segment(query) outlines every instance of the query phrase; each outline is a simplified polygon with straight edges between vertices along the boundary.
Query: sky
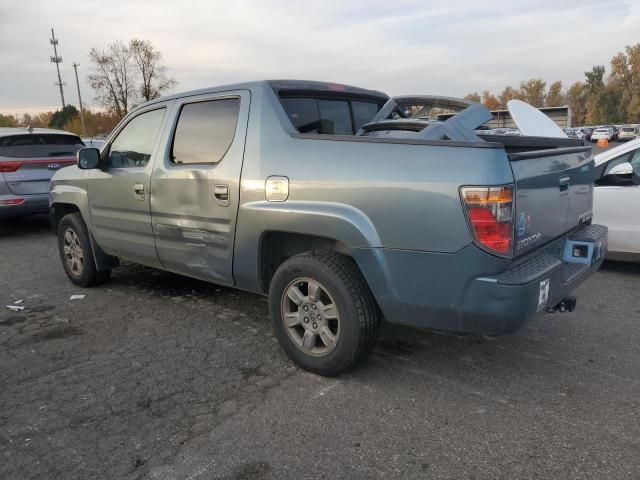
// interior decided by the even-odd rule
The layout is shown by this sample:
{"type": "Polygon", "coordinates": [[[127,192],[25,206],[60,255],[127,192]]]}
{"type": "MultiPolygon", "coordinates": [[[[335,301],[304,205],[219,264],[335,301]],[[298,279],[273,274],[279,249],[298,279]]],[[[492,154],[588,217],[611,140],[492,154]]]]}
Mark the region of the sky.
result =
{"type": "Polygon", "coordinates": [[[106,1],[84,0],[0,0],[0,113],[18,114],[58,109],[60,102],[55,66],[49,59],[54,54],[49,42],[52,27],[56,29],[66,102],[78,105],[72,62],[79,63],[80,86],[85,106],[96,106],[86,78],[91,69],[88,54],[91,47],[104,48],[115,40],[147,39],[162,53],[169,72],[178,82],[175,92],[242,81],[275,78],[325,80],[381,90],[391,95],[410,94],[434,94],[456,96],[487,89],[497,94],[507,85],[517,86],[522,79],[542,78],[549,83],[560,79],[565,86],[584,78],[584,71],[599,63],[608,67],[611,57],[628,45],[640,42],[640,0],[561,1],[425,0],[347,0],[299,1],[269,0],[116,0],[106,1]]]}

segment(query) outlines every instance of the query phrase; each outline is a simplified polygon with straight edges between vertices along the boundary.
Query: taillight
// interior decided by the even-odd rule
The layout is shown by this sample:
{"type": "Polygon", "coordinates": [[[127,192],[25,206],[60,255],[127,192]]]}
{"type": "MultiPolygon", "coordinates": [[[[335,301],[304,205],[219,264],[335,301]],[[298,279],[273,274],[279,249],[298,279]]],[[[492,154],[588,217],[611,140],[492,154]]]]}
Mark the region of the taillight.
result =
{"type": "Polygon", "coordinates": [[[19,161],[1,161],[0,164],[0,172],[7,173],[14,172],[18,170],[23,164],[25,162],[19,161]]]}
{"type": "Polygon", "coordinates": [[[461,187],[462,200],[473,235],[477,244],[489,251],[504,256],[510,255],[512,250],[513,228],[513,186],[497,186],[495,187],[461,187]]]}
{"type": "Polygon", "coordinates": [[[26,202],[24,198],[11,198],[9,199],[0,199],[0,207],[7,206],[14,206],[21,205],[26,202]]]}

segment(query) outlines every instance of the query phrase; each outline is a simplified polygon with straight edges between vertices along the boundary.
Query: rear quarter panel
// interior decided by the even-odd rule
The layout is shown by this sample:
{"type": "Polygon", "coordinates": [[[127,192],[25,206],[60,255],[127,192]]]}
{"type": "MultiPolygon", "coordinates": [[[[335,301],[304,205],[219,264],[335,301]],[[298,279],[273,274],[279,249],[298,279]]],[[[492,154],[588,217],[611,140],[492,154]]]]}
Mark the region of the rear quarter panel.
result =
{"type": "Polygon", "coordinates": [[[274,230],[322,236],[340,241],[348,248],[381,248],[448,253],[457,252],[472,242],[459,195],[461,185],[495,185],[512,183],[514,178],[503,148],[483,148],[470,144],[464,147],[433,144],[415,144],[393,141],[375,141],[365,138],[294,134],[276,101],[265,94],[252,103],[242,176],[234,268],[234,275],[239,287],[251,290],[258,289],[253,279],[257,277],[259,239],[264,232],[274,230]],[[265,181],[271,175],[288,177],[289,181],[289,199],[279,204],[265,201],[265,181]]]}

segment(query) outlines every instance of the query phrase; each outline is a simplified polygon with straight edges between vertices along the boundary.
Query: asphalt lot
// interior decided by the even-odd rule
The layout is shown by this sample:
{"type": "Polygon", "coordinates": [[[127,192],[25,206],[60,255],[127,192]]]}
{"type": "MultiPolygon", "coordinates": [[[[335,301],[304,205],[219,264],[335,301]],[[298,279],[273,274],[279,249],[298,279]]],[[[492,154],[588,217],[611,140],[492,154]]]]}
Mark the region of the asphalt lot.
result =
{"type": "Polygon", "coordinates": [[[398,328],[388,328],[371,358],[359,369],[337,379],[322,378],[300,371],[287,360],[272,335],[264,298],[134,265],[122,265],[106,285],[86,291],[75,287],[65,278],[45,216],[2,223],[0,232],[0,479],[202,479],[341,478],[526,479],[635,479],[640,478],[640,266],[611,262],[579,289],[577,312],[540,317],[519,334],[497,338],[449,336],[398,328]],[[24,312],[10,312],[4,305],[23,298],[24,312]],[[83,300],[69,300],[72,294],[86,294],[83,300]]]}

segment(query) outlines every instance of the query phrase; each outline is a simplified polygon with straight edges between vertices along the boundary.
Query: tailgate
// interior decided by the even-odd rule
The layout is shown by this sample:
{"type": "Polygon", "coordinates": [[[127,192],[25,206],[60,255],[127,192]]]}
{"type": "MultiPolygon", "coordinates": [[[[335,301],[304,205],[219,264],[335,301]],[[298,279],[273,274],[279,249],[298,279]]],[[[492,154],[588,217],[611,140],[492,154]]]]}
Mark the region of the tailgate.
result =
{"type": "Polygon", "coordinates": [[[572,229],[582,223],[587,223],[592,218],[593,178],[594,162],[590,145],[510,154],[509,157],[515,180],[514,256],[519,256],[537,248],[572,229]]]}
{"type": "Polygon", "coordinates": [[[70,156],[62,157],[32,158],[12,158],[0,157],[0,170],[7,184],[8,189],[15,195],[45,194],[49,192],[49,183],[52,176],[59,169],[70,165],[75,164],[75,158],[70,156]]]}

